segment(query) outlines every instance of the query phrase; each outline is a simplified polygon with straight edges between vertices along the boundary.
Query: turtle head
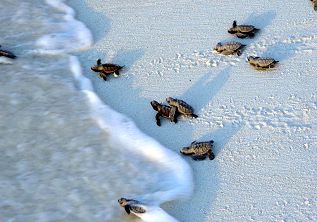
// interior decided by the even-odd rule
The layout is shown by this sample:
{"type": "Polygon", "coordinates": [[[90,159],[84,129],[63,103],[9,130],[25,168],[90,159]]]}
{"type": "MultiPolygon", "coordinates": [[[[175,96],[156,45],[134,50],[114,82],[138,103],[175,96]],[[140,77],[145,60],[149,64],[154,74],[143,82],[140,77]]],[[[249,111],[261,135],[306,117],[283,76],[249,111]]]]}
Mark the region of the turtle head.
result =
{"type": "Polygon", "coordinates": [[[101,65],[95,65],[91,67],[91,70],[96,72],[100,72],[103,71],[103,66],[101,65]]]}
{"type": "Polygon", "coordinates": [[[237,25],[236,21],[233,21],[233,24],[231,28],[229,30],[228,28],[228,33],[233,34],[234,34],[238,31],[236,29],[237,25]]]}
{"type": "Polygon", "coordinates": [[[118,202],[121,207],[123,207],[127,205],[128,200],[125,198],[122,198],[118,199],[118,202]]]}
{"type": "Polygon", "coordinates": [[[247,61],[251,61],[256,57],[252,56],[248,56],[250,57],[247,57],[247,61]]]}
{"type": "Polygon", "coordinates": [[[154,100],[150,102],[150,103],[152,107],[155,111],[158,111],[158,108],[160,105],[161,104],[154,100]]]}
{"type": "Polygon", "coordinates": [[[180,153],[184,154],[185,155],[189,155],[193,154],[192,148],[190,147],[184,147],[180,149],[180,153]]]}
{"type": "Polygon", "coordinates": [[[261,57],[254,56],[251,56],[247,57],[247,59],[250,63],[251,60],[251,62],[255,60],[260,58],[261,57]]]}
{"type": "Polygon", "coordinates": [[[171,97],[167,97],[169,98],[166,98],[166,101],[170,106],[171,104],[172,103],[176,100],[171,97]]]}
{"type": "Polygon", "coordinates": [[[103,67],[101,63],[101,59],[98,59],[97,62],[97,64],[91,67],[91,70],[96,71],[94,72],[99,72],[103,70],[103,67]]]}
{"type": "Polygon", "coordinates": [[[217,44],[214,49],[214,50],[218,51],[219,49],[222,45],[220,42],[218,43],[217,44]]]}

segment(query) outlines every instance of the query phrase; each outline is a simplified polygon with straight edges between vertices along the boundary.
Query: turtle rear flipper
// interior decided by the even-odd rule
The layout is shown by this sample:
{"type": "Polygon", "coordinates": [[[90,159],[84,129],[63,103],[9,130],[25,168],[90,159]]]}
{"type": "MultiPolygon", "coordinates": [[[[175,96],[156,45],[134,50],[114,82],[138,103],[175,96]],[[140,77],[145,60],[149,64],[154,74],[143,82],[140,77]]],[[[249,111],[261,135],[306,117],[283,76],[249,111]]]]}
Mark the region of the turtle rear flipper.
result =
{"type": "Polygon", "coordinates": [[[215,158],[215,156],[213,152],[209,152],[208,156],[210,160],[216,159],[215,158]]]}
{"type": "Polygon", "coordinates": [[[254,28],[253,32],[256,33],[260,31],[260,29],[258,28],[254,28]]]}
{"type": "Polygon", "coordinates": [[[194,114],[191,114],[191,117],[196,118],[198,118],[198,115],[194,114]]]}
{"type": "Polygon", "coordinates": [[[113,73],[116,74],[113,76],[118,77],[120,75],[119,70],[117,70],[113,73]]]}
{"type": "Polygon", "coordinates": [[[196,140],[192,142],[191,145],[196,144],[198,142],[196,140]]]}

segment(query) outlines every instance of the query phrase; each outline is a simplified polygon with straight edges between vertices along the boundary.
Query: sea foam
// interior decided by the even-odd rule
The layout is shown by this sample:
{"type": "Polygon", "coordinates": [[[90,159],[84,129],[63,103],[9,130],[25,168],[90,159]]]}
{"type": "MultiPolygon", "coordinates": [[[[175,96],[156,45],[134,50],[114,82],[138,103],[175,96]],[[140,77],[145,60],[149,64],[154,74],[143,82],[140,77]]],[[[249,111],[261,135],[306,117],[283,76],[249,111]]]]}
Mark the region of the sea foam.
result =
{"type": "Polygon", "coordinates": [[[90,80],[83,76],[78,59],[74,56],[70,56],[70,64],[74,77],[79,84],[80,89],[85,93],[91,106],[91,111],[93,119],[98,123],[99,127],[106,131],[110,136],[111,140],[122,145],[118,147],[123,147],[129,151],[127,152],[133,152],[143,156],[151,161],[168,169],[170,173],[169,177],[164,179],[174,186],[159,192],[144,194],[137,199],[150,204],[148,213],[138,215],[145,221],[160,222],[167,222],[178,221],[158,207],[161,203],[177,199],[189,197],[192,193],[193,187],[193,181],[191,168],[189,166],[182,158],[170,150],[164,147],[156,141],[145,134],[138,129],[131,119],[115,111],[101,101],[94,91],[90,80]]]}
{"type": "Polygon", "coordinates": [[[74,10],[68,6],[61,0],[46,0],[47,4],[64,13],[65,13],[62,18],[64,21],[54,25],[54,30],[52,30],[52,33],[45,35],[36,40],[36,44],[37,48],[36,53],[47,54],[57,54],[65,52],[67,53],[87,49],[92,45],[93,39],[91,32],[88,29],[83,23],[78,21],[74,18],[75,14],[74,10]]]}
{"type": "MultiPolygon", "coordinates": [[[[188,197],[192,194],[193,188],[193,184],[192,171],[189,165],[178,155],[172,151],[164,147],[156,141],[145,134],[138,129],[132,120],[117,112],[101,101],[94,91],[91,81],[83,76],[79,60],[74,56],[70,56],[70,68],[74,77],[78,84],[81,91],[86,95],[90,105],[92,118],[96,121],[100,128],[104,130],[110,135],[110,139],[112,143],[117,144],[128,152],[134,153],[145,158],[167,170],[170,174],[164,178],[164,184],[170,184],[160,191],[140,195],[137,199],[147,204],[147,212],[143,214],[138,215],[143,221],[162,222],[171,222],[178,221],[159,207],[159,205],[164,202],[188,197]]],[[[64,13],[62,24],[54,30],[51,34],[45,35],[39,38],[36,43],[38,49],[35,53],[48,54],[57,54],[68,53],[89,48],[93,42],[92,36],[88,28],[82,23],[74,19],[75,13],[73,9],[68,6],[61,0],[46,0],[47,4],[64,13]]]]}

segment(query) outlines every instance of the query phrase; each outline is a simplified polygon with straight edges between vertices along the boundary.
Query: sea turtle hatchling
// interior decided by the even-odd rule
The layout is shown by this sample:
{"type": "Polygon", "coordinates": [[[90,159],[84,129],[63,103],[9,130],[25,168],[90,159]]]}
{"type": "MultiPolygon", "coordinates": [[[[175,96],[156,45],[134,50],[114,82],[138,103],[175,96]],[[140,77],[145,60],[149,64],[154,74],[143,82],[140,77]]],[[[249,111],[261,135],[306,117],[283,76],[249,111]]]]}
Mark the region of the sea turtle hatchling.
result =
{"type": "Polygon", "coordinates": [[[184,101],[183,100],[175,99],[171,97],[166,98],[166,100],[169,105],[173,107],[176,107],[178,112],[183,115],[186,116],[190,116],[195,118],[199,117],[195,114],[194,115],[194,111],[192,107],[184,101]]]}
{"type": "MultiPolygon", "coordinates": [[[[15,59],[17,57],[12,53],[8,51],[4,50],[2,50],[0,49],[0,58],[2,56],[7,57],[13,59],[15,59]]],[[[1,48],[1,44],[0,47],[1,48]]]]}
{"type": "Polygon", "coordinates": [[[236,55],[240,56],[241,54],[241,50],[247,45],[244,45],[238,42],[231,42],[225,43],[223,44],[219,42],[214,49],[216,51],[219,53],[226,55],[238,54],[236,55]]]}
{"type": "Polygon", "coordinates": [[[165,105],[163,105],[154,100],[150,103],[152,107],[157,112],[155,119],[156,117],[156,122],[158,126],[161,126],[160,117],[164,117],[165,118],[170,119],[171,122],[177,123],[177,109],[176,107],[172,107],[165,105]]]}
{"type": "Polygon", "coordinates": [[[317,11],[317,0],[311,0],[312,3],[315,11],[317,11]]]}
{"type": "Polygon", "coordinates": [[[258,57],[250,56],[247,58],[249,63],[250,64],[256,68],[259,69],[265,69],[272,68],[280,61],[277,61],[272,58],[264,58],[258,57]]]}
{"type": "Polygon", "coordinates": [[[142,203],[136,200],[123,198],[120,198],[118,201],[119,205],[124,208],[127,213],[130,214],[130,212],[131,212],[135,214],[141,214],[146,212],[145,207],[142,203]]]}
{"type": "Polygon", "coordinates": [[[99,76],[105,80],[106,82],[107,78],[107,75],[113,74],[116,78],[120,74],[119,71],[125,66],[120,66],[115,64],[109,63],[102,64],[100,59],[97,60],[97,65],[92,66],[91,69],[92,70],[96,72],[99,72],[99,76]]]}
{"type": "Polygon", "coordinates": [[[233,25],[232,26],[228,31],[230,34],[234,34],[239,38],[254,37],[252,36],[256,35],[254,34],[260,30],[256,28],[252,25],[237,25],[237,22],[235,21],[233,21],[233,25]]]}
{"type": "Polygon", "coordinates": [[[185,155],[191,155],[194,161],[195,160],[203,160],[208,156],[210,160],[212,160],[216,157],[215,156],[212,150],[214,141],[212,139],[211,141],[201,142],[199,142],[193,141],[190,146],[186,147],[183,147],[179,152],[185,155]]]}

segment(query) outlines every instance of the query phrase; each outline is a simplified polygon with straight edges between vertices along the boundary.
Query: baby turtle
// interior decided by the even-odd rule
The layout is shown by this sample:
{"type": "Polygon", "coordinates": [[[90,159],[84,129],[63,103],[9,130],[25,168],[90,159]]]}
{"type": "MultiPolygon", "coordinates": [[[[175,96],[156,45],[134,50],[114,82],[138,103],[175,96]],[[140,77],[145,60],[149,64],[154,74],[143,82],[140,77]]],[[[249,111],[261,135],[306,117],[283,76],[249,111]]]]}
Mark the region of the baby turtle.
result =
{"type": "Polygon", "coordinates": [[[119,205],[124,208],[127,213],[130,214],[130,212],[134,213],[135,214],[145,213],[147,211],[144,208],[144,207],[139,201],[131,199],[121,198],[118,201],[119,205]]]}
{"type": "Polygon", "coordinates": [[[193,141],[190,146],[186,147],[183,147],[179,152],[185,155],[191,155],[194,161],[195,160],[203,160],[208,156],[210,160],[212,160],[216,157],[215,156],[212,150],[214,141],[212,139],[211,141],[203,142],[199,142],[193,141]]]}
{"type": "Polygon", "coordinates": [[[238,42],[231,42],[223,44],[219,42],[214,49],[215,50],[219,53],[226,55],[231,55],[236,53],[239,57],[241,54],[241,52],[242,48],[246,46],[238,42]]]}
{"type": "Polygon", "coordinates": [[[171,122],[177,123],[177,115],[176,111],[177,109],[176,107],[172,107],[165,105],[163,105],[154,100],[152,101],[151,102],[151,106],[152,106],[154,110],[158,112],[156,115],[156,122],[158,126],[161,126],[160,119],[160,117],[164,117],[165,118],[170,119],[171,122]]]}
{"type": "Polygon", "coordinates": [[[239,38],[254,37],[252,36],[256,35],[254,34],[260,30],[256,28],[252,25],[237,25],[237,22],[235,21],[233,21],[233,25],[232,26],[228,31],[230,34],[234,34],[239,38]]]}
{"type": "MultiPolygon", "coordinates": [[[[2,50],[0,49],[0,58],[2,56],[7,57],[13,59],[15,59],[17,57],[12,53],[8,51],[4,50],[2,50]]],[[[0,47],[1,48],[1,44],[0,47]]]]}
{"type": "Polygon", "coordinates": [[[312,3],[315,11],[317,11],[317,0],[311,0],[312,3]]]}
{"type": "Polygon", "coordinates": [[[190,116],[195,118],[199,117],[195,114],[194,113],[193,108],[184,101],[183,100],[175,99],[171,97],[169,97],[165,99],[169,105],[173,107],[176,107],[178,112],[183,115],[188,116],[190,116]]]}
{"type": "Polygon", "coordinates": [[[119,72],[124,66],[120,66],[115,64],[109,63],[102,64],[100,59],[97,60],[97,65],[96,65],[92,67],[91,66],[91,70],[96,71],[94,72],[99,72],[99,76],[105,80],[106,82],[107,78],[107,75],[113,74],[116,78],[117,76],[118,78],[119,72]]]}
{"type": "Polygon", "coordinates": [[[249,63],[250,64],[258,69],[263,69],[274,68],[272,67],[276,66],[274,65],[280,61],[277,61],[272,58],[264,58],[258,57],[250,56],[247,58],[249,63]]]}

